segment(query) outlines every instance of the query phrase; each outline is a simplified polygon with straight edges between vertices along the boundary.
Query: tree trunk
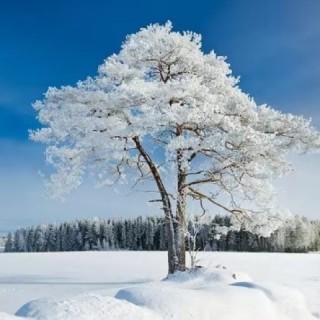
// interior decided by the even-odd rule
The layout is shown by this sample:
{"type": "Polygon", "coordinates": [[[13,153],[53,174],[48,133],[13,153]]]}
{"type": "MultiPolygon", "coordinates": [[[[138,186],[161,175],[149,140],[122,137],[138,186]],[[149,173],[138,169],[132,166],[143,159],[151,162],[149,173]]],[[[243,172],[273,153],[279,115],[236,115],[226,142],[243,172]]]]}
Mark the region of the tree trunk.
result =
{"type": "MultiPolygon", "coordinates": [[[[177,179],[178,177],[177,186],[177,206],[176,211],[175,232],[175,236],[177,252],[178,264],[177,269],[180,271],[186,271],[186,248],[185,244],[186,222],[186,192],[185,188],[186,180],[186,169],[184,164],[183,153],[182,149],[177,149],[177,179]]],[[[176,136],[180,136],[182,133],[182,129],[178,126],[176,130],[176,136]]]]}
{"type": "Polygon", "coordinates": [[[178,270],[178,259],[175,240],[175,233],[173,220],[172,211],[171,213],[167,212],[169,213],[165,213],[165,221],[167,230],[168,238],[168,274],[171,274],[176,273],[174,272],[178,270]]]}
{"type": "Polygon", "coordinates": [[[185,243],[186,225],[186,215],[185,211],[186,207],[186,195],[184,186],[186,178],[184,170],[177,176],[179,176],[178,181],[178,193],[177,204],[176,221],[175,225],[176,225],[175,231],[176,243],[178,263],[178,267],[177,267],[179,271],[186,271],[186,247],[185,243]]]}
{"type": "Polygon", "coordinates": [[[171,274],[178,270],[178,264],[179,258],[178,260],[177,254],[175,236],[175,229],[173,221],[173,217],[172,208],[169,196],[162,181],[162,180],[157,168],[148,154],[144,149],[138,137],[133,137],[133,141],[134,141],[138,150],[141,155],[145,160],[152,174],[158,188],[163,206],[163,210],[165,215],[165,221],[167,230],[168,238],[168,273],[171,274]]]}

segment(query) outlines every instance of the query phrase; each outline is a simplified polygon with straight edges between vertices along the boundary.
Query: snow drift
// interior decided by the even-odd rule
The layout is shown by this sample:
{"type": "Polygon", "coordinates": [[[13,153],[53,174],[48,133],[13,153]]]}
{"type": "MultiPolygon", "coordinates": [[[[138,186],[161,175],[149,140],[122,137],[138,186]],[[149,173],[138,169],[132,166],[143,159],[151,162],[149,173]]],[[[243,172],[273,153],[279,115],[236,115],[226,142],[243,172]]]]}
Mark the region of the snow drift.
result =
{"type": "Polygon", "coordinates": [[[135,305],[126,301],[122,301],[111,297],[102,296],[97,294],[83,294],[78,296],[63,299],[55,298],[43,299],[32,301],[24,305],[17,311],[16,315],[24,317],[32,317],[33,319],[50,320],[98,320],[102,319],[115,320],[119,320],[123,319],[130,320],[147,320],[151,319],[158,320],[162,319],[147,309],[135,305]]]}
{"type": "Polygon", "coordinates": [[[254,284],[247,275],[234,273],[219,267],[198,269],[192,272],[178,273],[163,280],[119,290],[115,298],[94,294],[86,294],[64,299],[43,299],[30,302],[20,308],[16,314],[17,316],[30,317],[43,320],[95,320],[104,319],[113,320],[128,319],[132,320],[155,319],[171,319],[182,320],[195,319],[208,320],[214,318],[226,320],[309,320],[315,319],[308,310],[302,295],[298,291],[283,287],[254,284]]]}
{"type": "Polygon", "coordinates": [[[0,319],[3,320],[26,320],[31,318],[21,318],[16,316],[10,315],[6,313],[0,312],[0,319]]]}
{"type": "Polygon", "coordinates": [[[162,319],[175,319],[179,320],[194,319],[208,320],[214,318],[228,320],[250,320],[248,319],[257,320],[303,320],[314,319],[308,310],[302,295],[298,292],[288,288],[266,285],[258,285],[250,281],[249,277],[243,274],[237,274],[221,269],[210,270],[200,270],[190,273],[181,273],[169,278],[162,282],[148,284],[136,287],[121,290],[117,293],[116,297],[153,310],[160,315],[162,319]]]}

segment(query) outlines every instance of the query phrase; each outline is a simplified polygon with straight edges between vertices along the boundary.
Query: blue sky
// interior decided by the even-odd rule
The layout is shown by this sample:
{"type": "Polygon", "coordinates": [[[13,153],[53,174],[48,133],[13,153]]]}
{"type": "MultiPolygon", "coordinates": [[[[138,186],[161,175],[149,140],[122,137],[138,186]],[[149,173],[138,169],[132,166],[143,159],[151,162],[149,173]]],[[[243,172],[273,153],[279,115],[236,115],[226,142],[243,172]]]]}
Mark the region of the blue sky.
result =
{"type": "MultiPolygon", "coordinates": [[[[218,54],[227,56],[235,75],[241,75],[241,87],[260,103],[267,103],[280,110],[312,117],[314,125],[320,128],[320,22],[320,2],[316,0],[260,0],[162,1],[66,0],[0,0],[0,209],[0,230],[33,223],[64,220],[84,216],[95,216],[136,215],[143,212],[157,213],[157,209],[145,207],[145,195],[125,196],[105,190],[96,190],[86,185],[69,198],[64,205],[43,198],[43,184],[37,172],[44,166],[43,147],[28,141],[28,129],[37,127],[36,115],[31,106],[32,102],[41,98],[48,86],[72,85],[90,75],[94,76],[98,66],[107,56],[118,51],[125,36],[150,23],[172,21],[175,30],[190,30],[203,34],[203,51],[215,50],[218,54]]],[[[319,156],[309,156],[303,159],[295,159],[298,174],[279,183],[282,193],[281,202],[295,212],[320,218],[320,205],[316,203],[317,196],[312,193],[320,186],[317,182],[320,162],[319,156]]]]}

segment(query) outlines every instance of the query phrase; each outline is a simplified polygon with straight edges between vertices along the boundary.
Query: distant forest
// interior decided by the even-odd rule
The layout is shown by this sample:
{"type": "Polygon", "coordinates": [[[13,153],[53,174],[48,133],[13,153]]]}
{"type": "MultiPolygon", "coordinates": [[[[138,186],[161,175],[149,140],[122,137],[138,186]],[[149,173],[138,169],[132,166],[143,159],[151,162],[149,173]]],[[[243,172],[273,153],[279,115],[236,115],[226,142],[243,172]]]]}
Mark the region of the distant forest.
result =
{"type": "MultiPolygon", "coordinates": [[[[43,224],[26,228],[22,228],[8,234],[5,246],[5,252],[43,252],[66,251],[107,250],[167,250],[167,236],[163,218],[157,217],[139,217],[132,219],[101,219],[97,218],[67,222],[59,224],[43,224]]],[[[230,218],[226,216],[213,216],[211,223],[202,225],[196,234],[196,248],[200,250],[213,251],[292,252],[320,251],[320,222],[297,217],[289,223],[276,231],[268,238],[255,235],[243,229],[239,231],[230,231],[225,235],[217,235],[216,226],[230,226],[230,218]]],[[[188,225],[189,233],[194,235],[194,228],[191,220],[188,225]]]]}

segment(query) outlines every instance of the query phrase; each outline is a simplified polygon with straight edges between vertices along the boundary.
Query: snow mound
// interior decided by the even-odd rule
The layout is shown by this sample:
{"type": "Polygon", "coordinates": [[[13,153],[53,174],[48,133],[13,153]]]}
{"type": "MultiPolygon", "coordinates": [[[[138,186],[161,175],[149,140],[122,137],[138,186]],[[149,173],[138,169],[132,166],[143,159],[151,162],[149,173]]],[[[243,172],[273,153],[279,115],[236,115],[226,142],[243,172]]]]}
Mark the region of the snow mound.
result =
{"type": "MultiPolygon", "coordinates": [[[[247,275],[232,272],[223,267],[202,268],[189,272],[182,272],[169,276],[162,281],[143,284],[118,291],[115,298],[91,293],[68,298],[51,298],[32,301],[26,304],[17,311],[16,316],[31,317],[36,320],[131,320],[207,320],[211,319],[236,320],[310,320],[315,319],[308,310],[301,294],[293,289],[266,284],[257,284],[251,281],[247,275]]],[[[15,318],[3,318],[6,320],[19,319],[15,318]]]]}
{"type": "Polygon", "coordinates": [[[10,315],[6,313],[0,312],[0,319],[3,320],[27,320],[27,318],[21,318],[16,316],[10,315]]]}
{"type": "MultiPolygon", "coordinates": [[[[227,270],[209,270],[201,269],[194,272],[179,273],[169,277],[164,281],[147,284],[118,291],[116,298],[125,300],[142,307],[146,307],[152,310],[164,319],[186,320],[191,319],[207,320],[214,318],[228,320],[309,320],[314,319],[308,310],[302,296],[297,292],[291,289],[257,285],[252,282],[247,281],[237,282],[237,277],[232,273],[227,270]]],[[[238,278],[246,279],[248,276],[238,274],[238,278]]]]}
{"type": "Polygon", "coordinates": [[[163,280],[166,281],[184,284],[184,286],[205,286],[216,285],[217,283],[224,284],[231,284],[237,281],[246,282],[251,282],[252,280],[247,274],[243,273],[236,272],[232,272],[224,266],[219,265],[213,268],[208,267],[206,268],[202,267],[188,272],[177,272],[173,275],[169,275],[163,280]]]}
{"type": "MultiPolygon", "coordinates": [[[[112,297],[103,296],[96,294],[84,294],[75,297],[62,299],[54,298],[42,299],[29,302],[20,308],[16,313],[17,316],[28,317],[41,320],[98,320],[102,319],[115,320],[141,320],[160,319],[156,315],[147,309],[138,306],[125,301],[116,299],[112,297]]],[[[22,318],[13,317],[12,319],[18,320],[22,318]]],[[[11,320],[11,318],[3,318],[7,320],[11,320]]]]}

